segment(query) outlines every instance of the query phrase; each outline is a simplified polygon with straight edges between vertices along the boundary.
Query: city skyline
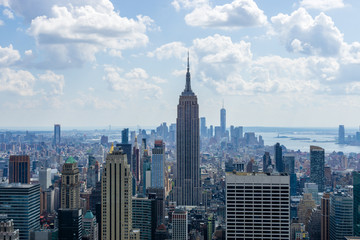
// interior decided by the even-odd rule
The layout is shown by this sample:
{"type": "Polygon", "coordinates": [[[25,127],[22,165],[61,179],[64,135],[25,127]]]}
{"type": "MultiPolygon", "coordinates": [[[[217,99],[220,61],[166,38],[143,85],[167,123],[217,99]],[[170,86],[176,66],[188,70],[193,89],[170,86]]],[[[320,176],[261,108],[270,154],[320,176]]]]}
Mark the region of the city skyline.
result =
{"type": "Polygon", "coordinates": [[[1,0],[0,5],[0,33],[3,37],[0,41],[0,110],[6,117],[0,123],[0,127],[44,127],[59,123],[63,126],[129,126],[133,125],[154,126],[163,121],[175,122],[178,91],[182,86],[182,78],[188,49],[192,60],[193,87],[199,98],[200,116],[206,116],[208,125],[219,125],[218,111],[224,98],[227,115],[227,125],[306,127],[332,127],[341,124],[351,127],[358,126],[359,76],[359,35],[352,27],[352,21],[359,20],[358,12],[360,3],[353,0],[314,1],[302,0],[293,2],[279,1],[272,3],[262,0],[228,0],[221,2],[198,0],[175,0],[164,3],[150,3],[139,0],[123,3],[107,0],[98,2],[33,0],[24,5],[17,1],[1,0]],[[34,3],[42,7],[33,10],[34,3]],[[88,30],[79,32],[80,27],[88,30]],[[135,118],[143,121],[134,123],[135,118]],[[125,111],[127,118],[122,117],[125,111]]]}

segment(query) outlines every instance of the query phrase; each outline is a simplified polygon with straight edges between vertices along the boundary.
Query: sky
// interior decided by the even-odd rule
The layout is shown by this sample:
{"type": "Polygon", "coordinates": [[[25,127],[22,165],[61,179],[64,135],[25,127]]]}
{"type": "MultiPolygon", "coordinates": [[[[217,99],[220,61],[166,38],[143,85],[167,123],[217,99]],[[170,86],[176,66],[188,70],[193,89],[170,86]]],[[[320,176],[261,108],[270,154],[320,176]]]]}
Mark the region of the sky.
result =
{"type": "Polygon", "coordinates": [[[111,0],[0,0],[0,127],[46,127],[58,123],[65,127],[156,126],[163,122],[176,123],[176,110],[180,95],[185,86],[186,60],[189,51],[192,89],[198,97],[200,116],[206,117],[207,125],[220,125],[220,109],[223,102],[227,112],[227,125],[244,126],[309,127],[336,127],[340,124],[351,127],[359,126],[360,122],[360,13],[360,0],[300,0],[296,1],[280,0],[178,0],[160,1],[138,0],[127,1],[111,0]]]}

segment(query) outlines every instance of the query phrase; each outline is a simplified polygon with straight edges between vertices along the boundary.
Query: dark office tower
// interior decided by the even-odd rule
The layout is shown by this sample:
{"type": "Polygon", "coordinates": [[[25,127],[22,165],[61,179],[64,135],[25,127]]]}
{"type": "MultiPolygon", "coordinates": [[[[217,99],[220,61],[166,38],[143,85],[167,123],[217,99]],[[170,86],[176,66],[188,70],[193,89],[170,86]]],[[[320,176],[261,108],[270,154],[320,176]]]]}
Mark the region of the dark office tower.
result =
{"type": "Polygon", "coordinates": [[[345,142],[345,130],[344,125],[339,125],[338,138],[338,143],[340,144],[344,144],[345,142]]]}
{"type": "Polygon", "coordinates": [[[140,239],[143,240],[149,240],[154,239],[155,231],[157,226],[156,223],[157,218],[156,213],[156,203],[155,199],[150,199],[143,196],[132,197],[132,220],[133,228],[141,229],[140,230],[140,239]]]}
{"type": "Polygon", "coordinates": [[[147,195],[149,199],[155,199],[156,205],[156,226],[158,226],[163,223],[164,223],[165,219],[164,212],[165,206],[164,202],[165,198],[165,193],[164,188],[149,188],[145,191],[147,191],[147,195]]]}
{"type": "Polygon", "coordinates": [[[201,137],[207,137],[207,132],[206,123],[206,119],[205,117],[201,117],[200,120],[200,129],[201,137]]]}
{"type": "Polygon", "coordinates": [[[122,133],[122,144],[128,144],[129,130],[128,128],[124,128],[121,133],[122,133]]]}
{"type": "Polygon", "coordinates": [[[128,144],[123,143],[122,144],[118,144],[115,146],[120,146],[124,153],[126,154],[127,158],[127,162],[130,166],[131,165],[132,157],[132,145],[127,143],[128,144]]]}
{"type": "Polygon", "coordinates": [[[140,168],[140,152],[137,141],[137,137],[135,137],[135,141],[133,149],[132,158],[131,170],[136,180],[137,184],[139,183],[141,179],[140,177],[141,173],[140,168]]]}
{"type": "Polygon", "coordinates": [[[265,152],[265,154],[263,156],[263,171],[264,173],[268,172],[268,167],[272,164],[271,161],[270,153],[269,152],[265,152]]]}
{"type": "Polygon", "coordinates": [[[9,183],[19,183],[30,184],[30,160],[29,156],[25,155],[12,155],[10,156],[9,165],[9,183]]]}
{"type": "Polygon", "coordinates": [[[54,127],[54,132],[53,145],[59,145],[61,140],[60,135],[60,130],[61,132],[60,125],[61,124],[55,124],[54,127]]]}
{"type": "Polygon", "coordinates": [[[26,240],[30,239],[30,229],[40,229],[40,185],[38,184],[34,185],[28,184],[7,184],[3,183],[5,184],[0,184],[0,214],[7,214],[8,218],[13,220],[15,229],[19,229],[20,235],[20,239],[26,240]]]}
{"type": "Polygon", "coordinates": [[[191,89],[190,81],[189,62],[189,57],[186,76],[186,86],[180,97],[177,109],[177,130],[176,139],[177,137],[176,145],[177,153],[176,157],[177,163],[177,171],[175,189],[175,198],[178,205],[199,205],[201,202],[201,191],[200,166],[199,150],[200,152],[199,121],[199,106],[197,102],[197,97],[191,89]]]}
{"type": "Polygon", "coordinates": [[[353,196],[354,203],[353,207],[354,215],[354,235],[356,236],[360,236],[360,171],[356,171],[358,172],[353,172],[353,196]]]}
{"type": "Polygon", "coordinates": [[[82,213],[81,209],[59,209],[58,214],[58,239],[61,240],[81,240],[82,238],[82,213]]]}
{"type": "Polygon", "coordinates": [[[226,129],[226,111],[224,107],[225,106],[223,106],[220,111],[220,123],[221,133],[221,137],[225,137],[226,129]]]}
{"type": "Polygon", "coordinates": [[[296,194],[297,182],[297,178],[295,172],[295,156],[292,154],[286,154],[283,156],[283,160],[284,172],[287,173],[290,177],[290,194],[291,196],[295,196],[296,194]]]}
{"type": "Polygon", "coordinates": [[[319,193],[324,191],[324,181],[325,183],[324,174],[325,154],[325,152],[323,148],[315,146],[310,146],[310,181],[317,184],[319,189],[319,193]]]}
{"type": "Polygon", "coordinates": [[[334,192],[330,197],[330,206],[329,229],[329,239],[332,240],[345,239],[345,236],[353,236],[353,198],[348,193],[344,192],[334,192]]]}
{"type": "Polygon", "coordinates": [[[321,240],[329,240],[329,226],[330,208],[330,194],[328,193],[324,193],[322,198],[321,199],[321,240]]]}
{"type": "Polygon", "coordinates": [[[274,147],[274,149],[275,167],[276,171],[280,173],[284,172],[284,165],[282,157],[282,148],[279,143],[276,143],[274,147]]]}

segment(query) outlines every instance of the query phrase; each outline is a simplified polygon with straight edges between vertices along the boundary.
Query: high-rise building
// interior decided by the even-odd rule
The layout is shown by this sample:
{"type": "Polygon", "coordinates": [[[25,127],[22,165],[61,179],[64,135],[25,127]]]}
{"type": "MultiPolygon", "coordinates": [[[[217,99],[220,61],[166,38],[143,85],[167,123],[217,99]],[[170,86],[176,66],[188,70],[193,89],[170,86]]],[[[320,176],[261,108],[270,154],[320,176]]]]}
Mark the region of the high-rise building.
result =
{"type": "Polygon", "coordinates": [[[272,165],[270,154],[269,152],[265,152],[265,154],[263,156],[263,171],[264,173],[268,172],[268,167],[272,165]]]}
{"type": "Polygon", "coordinates": [[[8,218],[13,220],[15,229],[19,229],[20,239],[25,240],[31,239],[29,234],[31,229],[40,229],[40,184],[33,185],[29,184],[11,183],[13,184],[0,184],[0,214],[7,214],[8,218]]]}
{"type": "Polygon", "coordinates": [[[353,174],[353,206],[354,218],[353,216],[354,226],[354,235],[356,236],[360,236],[360,171],[354,171],[353,174]]]}
{"type": "Polygon", "coordinates": [[[41,168],[39,171],[39,181],[41,189],[44,190],[50,187],[51,185],[51,169],[49,168],[41,168]]]}
{"type": "Polygon", "coordinates": [[[156,140],[154,144],[154,148],[152,149],[151,176],[151,187],[154,188],[164,188],[164,184],[165,162],[165,143],[161,140],[156,140]]]}
{"type": "Polygon", "coordinates": [[[137,137],[135,137],[135,140],[133,150],[132,159],[131,170],[135,179],[137,184],[139,183],[141,179],[140,162],[140,150],[138,146],[137,139],[137,137]]]}
{"type": "Polygon", "coordinates": [[[344,125],[339,125],[338,138],[338,143],[340,144],[344,144],[345,142],[345,130],[344,125]]]}
{"type": "Polygon", "coordinates": [[[201,117],[200,120],[200,131],[201,137],[207,137],[207,130],[206,123],[206,119],[205,117],[201,117]]]}
{"type": "Polygon", "coordinates": [[[330,208],[330,194],[328,193],[324,193],[322,198],[321,199],[321,240],[329,240],[329,226],[330,208]]]}
{"type": "Polygon", "coordinates": [[[200,147],[199,124],[199,106],[197,102],[197,97],[191,89],[189,66],[189,56],[186,77],[186,86],[180,97],[177,109],[177,121],[176,146],[177,156],[176,154],[177,167],[175,187],[175,194],[177,205],[199,205],[201,202],[201,190],[200,167],[200,147]]]}
{"type": "Polygon", "coordinates": [[[234,144],[236,148],[239,147],[241,139],[243,138],[243,127],[241,126],[237,127],[236,126],[231,134],[231,140],[233,144],[234,144]]]}
{"type": "Polygon", "coordinates": [[[29,156],[25,155],[11,155],[9,161],[9,183],[17,183],[30,184],[30,160],[29,156]]]}
{"type": "Polygon", "coordinates": [[[61,182],[61,208],[64,209],[76,209],[80,208],[80,187],[79,170],[78,165],[76,161],[73,157],[69,157],[63,166],[61,182]]]}
{"type": "Polygon", "coordinates": [[[346,235],[347,236],[353,236],[353,199],[350,195],[345,192],[334,192],[330,198],[330,207],[329,230],[329,239],[332,240],[344,239],[346,235]]]}
{"type": "Polygon", "coordinates": [[[295,173],[295,156],[292,154],[288,154],[290,153],[283,155],[283,160],[284,172],[290,175],[290,194],[291,196],[295,196],[297,191],[297,177],[295,173]]]}
{"type": "Polygon", "coordinates": [[[319,188],[319,192],[323,192],[324,190],[324,185],[325,181],[324,176],[325,154],[325,152],[323,148],[315,146],[310,146],[310,181],[317,184],[319,188]]]}
{"type": "Polygon", "coordinates": [[[3,240],[19,240],[19,229],[15,229],[13,220],[8,218],[6,214],[1,214],[0,217],[0,239],[3,240]]]}
{"type": "Polygon", "coordinates": [[[187,240],[188,238],[188,215],[186,210],[176,208],[172,215],[172,224],[173,230],[172,239],[175,240],[187,240]]]}
{"type": "Polygon", "coordinates": [[[312,209],[316,207],[316,204],[312,197],[312,194],[310,193],[304,193],[303,196],[298,205],[298,216],[299,222],[304,223],[306,227],[311,216],[312,210],[312,209]]]}
{"type": "Polygon", "coordinates": [[[156,208],[156,203],[155,199],[150,199],[143,196],[132,197],[132,215],[133,227],[136,228],[140,229],[140,239],[143,240],[150,240],[154,238],[155,232],[157,225],[156,226],[157,221],[156,208]]]}
{"type": "Polygon", "coordinates": [[[53,145],[59,145],[61,141],[61,129],[60,124],[55,124],[54,127],[54,132],[53,145]]]}
{"type": "Polygon", "coordinates": [[[225,137],[226,127],[226,111],[224,107],[223,105],[220,111],[220,123],[221,133],[221,137],[225,137]]]}
{"type": "Polygon", "coordinates": [[[214,132],[213,127],[213,125],[210,125],[208,132],[208,138],[212,138],[213,136],[213,130],[214,132]]]}
{"type": "Polygon", "coordinates": [[[82,210],[80,209],[59,209],[58,212],[58,240],[81,240],[82,238],[82,231],[83,233],[82,224],[82,210]]]}
{"type": "Polygon", "coordinates": [[[128,164],[131,165],[132,155],[132,145],[128,143],[120,143],[122,144],[117,144],[118,147],[119,145],[125,154],[126,154],[127,158],[128,164]]]}
{"type": "Polygon", "coordinates": [[[289,177],[285,174],[279,174],[273,175],[261,173],[240,173],[226,173],[226,222],[227,226],[226,237],[227,240],[243,239],[274,239],[278,240],[283,239],[290,240],[290,184],[289,177]]]}
{"type": "Polygon", "coordinates": [[[275,163],[275,167],[276,171],[280,173],[284,172],[284,165],[282,155],[282,146],[281,148],[280,143],[276,143],[274,146],[274,153],[275,163]]]}
{"type": "Polygon", "coordinates": [[[112,146],[110,151],[106,158],[106,164],[103,171],[102,182],[102,205],[101,209],[102,217],[101,223],[102,239],[105,240],[130,239],[132,227],[132,176],[129,163],[128,163],[126,155],[123,151],[120,146],[116,146],[115,148],[112,146]]]}
{"type": "Polygon", "coordinates": [[[124,128],[121,133],[122,139],[122,144],[128,144],[129,140],[128,142],[129,133],[129,129],[128,128],[124,128]]]}
{"type": "Polygon", "coordinates": [[[88,210],[84,216],[83,219],[83,237],[89,240],[98,240],[98,225],[96,219],[96,218],[91,211],[92,210],[88,210]]]}
{"type": "Polygon", "coordinates": [[[165,196],[165,192],[164,188],[148,188],[147,191],[147,195],[149,199],[154,199],[156,203],[156,226],[160,226],[159,225],[164,223],[165,218],[164,213],[165,206],[164,201],[166,197],[165,196]]]}

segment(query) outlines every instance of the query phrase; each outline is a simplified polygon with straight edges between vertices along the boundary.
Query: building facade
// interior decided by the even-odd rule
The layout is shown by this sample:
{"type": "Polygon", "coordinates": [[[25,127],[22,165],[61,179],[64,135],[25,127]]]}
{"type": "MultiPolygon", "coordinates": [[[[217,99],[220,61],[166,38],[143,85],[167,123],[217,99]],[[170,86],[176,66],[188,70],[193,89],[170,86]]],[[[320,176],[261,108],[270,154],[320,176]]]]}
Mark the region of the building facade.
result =
{"type": "Polygon", "coordinates": [[[106,164],[103,171],[102,182],[102,195],[101,218],[101,223],[102,239],[105,240],[130,239],[130,235],[132,228],[132,176],[130,166],[127,161],[126,155],[123,151],[120,146],[114,148],[113,145],[110,151],[106,158],[106,164]]]}
{"type": "Polygon", "coordinates": [[[165,168],[165,143],[161,140],[156,140],[154,144],[154,148],[152,149],[151,176],[151,187],[154,188],[164,188],[164,184],[165,178],[164,180],[165,168]]]}
{"type": "Polygon", "coordinates": [[[82,224],[82,210],[80,209],[59,209],[58,212],[58,240],[82,240],[82,231],[83,233],[82,224]]]}
{"type": "Polygon", "coordinates": [[[290,239],[290,181],[289,176],[285,174],[279,175],[273,175],[261,173],[226,173],[226,221],[227,225],[226,240],[244,239],[242,240],[259,239],[274,239],[278,240],[282,239],[286,240],[290,239]]]}
{"type": "Polygon", "coordinates": [[[30,184],[30,157],[26,155],[11,155],[9,161],[9,183],[17,183],[30,184]]]}
{"type": "Polygon", "coordinates": [[[353,200],[352,196],[344,192],[334,192],[330,197],[330,206],[329,229],[329,240],[336,240],[343,239],[347,236],[353,236],[353,200]]]}
{"type": "Polygon", "coordinates": [[[42,190],[45,190],[51,186],[51,169],[49,168],[41,168],[39,171],[39,180],[40,186],[42,190]]]}
{"type": "Polygon", "coordinates": [[[69,157],[63,166],[61,181],[61,208],[64,209],[76,209],[80,208],[80,188],[79,169],[77,163],[74,158],[70,157],[69,157]]]}
{"type": "Polygon", "coordinates": [[[176,135],[177,140],[176,143],[176,152],[177,150],[176,158],[177,164],[175,188],[175,198],[178,205],[199,205],[201,202],[201,189],[200,166],[200,146],[199,123],[199,106],[197,102],[197,97],[191,89],[189,66],[189,57],[188,60],[188,64],[186,76],[186,86],[180,97],[177,109],[177,122],[176,126],[177,130],[176,135]]]}
{"type": "Polygon", "coordinates": [[[325,180],[324,175],[325,155],[325,151],[323,148],[315,146],[310,146],[310,181],[317,184],[319,188],[319,192],[323,192],[324,190],[325,180]]]}
{"type": "Polygon", "coordinates": [[[354,223],[353,227],[354,229],[354,235],[356,236],[360,236],[360,171],[355,171],[357,172],[353,172],[353,209],[354,215],[353,219],[354,223]]]}
{"type": "Polygon", "coordinates": [[[321,199],[321,240],[329,240],[329,226],[330,208],[330,194],[328,193],[324,193],[321,199]]]}
{"type": "Polygon", "coordinates": [[[282,148],[279,143],[276,143],[274,146],[274,151],[275,167],[276,171],[280,173],[284,172],[284,166],[282,154],[282,148]]]}
{"type": "Polygon", "coordinates": [[[188,238],[188,216],[187,211],[180,209],[175,209],[172,216],[172,227],[173,225],[172,234],[172,239],[175,240],[187,240],[188,238]]]}
{"type": "Polygon", "coordinates": [[[19,229],[19,233],[20,239],[25,240],[30,239],[30,230],[40,228],[40,184],[33,185],[27,184],[14,183],[12,184],[0,184],[0,214],[7,214],[8,218],[13,220],[15,229],[19,229]]]}
{"type": "Polygon", "coordinates": [[[133,197],[132,200],[132,218],[133,227],[139,229],[140,229],[140,239],[143,240],[150,240],[154,238],[155,236],[155,232],[157,225],[157,220],[156,203],[155,199],[151,199],[144,197],[139,196],[137,197],[133,197]]]}
{"type": "Polygon", "coordinates": [[[0,217],[0,239],[3,240],[19,240],[19,229],[15,229],[13,220],[8,218],[6,214],[1,214],[0,217]]]}

